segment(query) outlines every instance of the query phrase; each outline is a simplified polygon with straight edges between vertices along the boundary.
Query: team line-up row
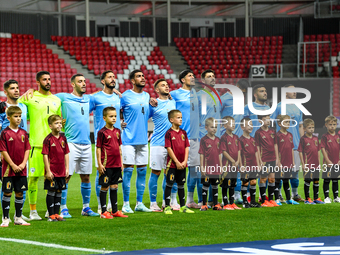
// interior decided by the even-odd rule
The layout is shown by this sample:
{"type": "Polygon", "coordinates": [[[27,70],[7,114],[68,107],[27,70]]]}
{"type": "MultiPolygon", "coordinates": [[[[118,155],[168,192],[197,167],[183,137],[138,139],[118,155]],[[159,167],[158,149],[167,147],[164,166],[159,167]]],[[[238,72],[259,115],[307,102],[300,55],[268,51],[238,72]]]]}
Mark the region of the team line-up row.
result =
{"type": "MultiPolygon", "coordinates": [[[[137,166],[137,202],[135,210],[144,212],[161,211],[156,202],[157,188],[157,181],[162,169],[166,169],[166,184],[164,190],[165,213],[172,212],[170,208],[184,212],[192,212],[188,207],[206,209],[206,179],[220,180],[195,171],[196,166],[202,166],[202,152],[199,158],[198,153],[202,146],[202,141],[209,141],[209,131],[206,124],[209,118],[222,117],[232,119],[231,114],[225,114],[232,106],[232,96],[229,92],[222,96],[223,104],[219,110],[208,108],[205,116],[194,110],[199,108],[201,91],[196,93],[194,76],[191,70],[185,70],[178,75],[183,87],[170,93],[172,99],[169,99],[169,87],[164,79],[156,80],[154,87],[158,96],[156,106],[150,106],[150,95],[143,91],[145,80],[143,71],[135,70],[129,74],[133,88],[123,93],[121,98],[114,93],[116,81],[113,71],[106,71],[101,76],[103,90],[93,95],[85,95],[86,89],[85,78],[81,73],[71,77],[72,93],[60,93],[54,96],[49,92],[51,85],[50,74],[46,71],[38,72],[36,76],[38,91],[34,91],[32,97],[19,99],[19,85],[15,80],[5,81],[4,88],[7,99],[5,106],[17,105],[21,110],[20,128],[26,129],[28,116],[30,121],[30,143],[32,147],[28,159],[28,185],[16,184],[17,173],[13,169],[15,163],[22,167],[22,162],[9,163],[3,172],[3,202],[10,199],[9,195],[13,188],[17,192],[18,204],[24,204],[20,198],[28,186],[30,207],[30,220],[40,220],[36,207],[38,178],[44,175],[50,186],[57,185],[47,194],[57,211],[49,213],[49,220],[53,221],[71,217],[66,206],[68,183],[73,173],[79,173],[81,180],[81,192],[83,199],[82,216],[100,216],[89,208],[91,185],[89,176],[92,172],[92,159],[89,122],[89,113],[94,112],[95,138],[97,145],[99,137],[111,144],[115,137],[122,145],[114,150],[109,149],[97,150],[96,159],[98,183],[96,190],[101,218],[122,217],[127,216],[118,210],[115,202],[119,182],[123,182],[123,190],[124,202],[122,210],[125,213],[134,213],[129,204],[130,182],[134,166],[137,166]],[[53,139],[57,137],[61,147],[65,150],[68,143],[69,155],[64,157],[65,173],[65,182],[58,183],[53,180],[59,176],[49,173],[47,165],[54,162],[50,157],[48,162],[43,150],[48,134],[53,139]],[[58,136],[51,126],[56,123],[47,120],[52,115],[61,115],[65,122],[65,135],[58,136]],[[142,201],[146,182],[146,169],[148,162],[152,170],[149,181],[150,201],[150,209],[146,207],[142,201]],[[182,153],[183,161],[179,162],[177,154],[181,146],[166,146],[167,134],[173,130],[177,131],[168,135],[172,145],[181,140],[190,144],[190,154],[188,145],[182,153]],[[151,116],[155,125],[150,145],[150,163],[148,149],[147,122],[151,116]],[[184,184],[186,180],[185,165],[189,165],[187,203],[184,202],[184,184]],[[109,188],[112,211],[110,215],[106,209],[106,195],[109,188]],[[200,206],[193,201],[193,193],[196,185],[200,206]],[[176,182],[181,206],[177,205],[175,187],[171,187],[176,182]],[[110,163],[117,169],[106,176],[104,169],[110,169],[110,163]],[[105,136],[102,132],[103,127],[116,133],[105,136]],[[114,107],[108,112],[116,114],[106,116],[103,112],[108,107],[114,107]],[[127,124],[120,135],[120,120],[127,124]],[[170,114],[174,108],[178,110],[172,119],[170,114]],[[118,175],[118,168],[123,170],[123,176],[118,175]],[[61,217],[57,205],[61,204],[61,217]],[[182,132],[180,138],[176,138],[180,130],[182,132]],[[107,124],[110,116],[112,125],[107,124]],[[119,167],[118,159],[124,164],[119,167]],[[220,114],[215,116],[212,112],[220,114]],[[171,194],[167,196],[169,189],[171,194]]],[[[232,157],[232,153],[227,150],[234,145],[238,146],[243,142],[238,142],[237,128],[244,132],[245,127],[225,124],[226,131],[220,138],[233,139],[226,144],[226,149],[222,152],[223,165],[246,167],[247,164],[241,164],[241,157],[232,157]],[[228,131],[228,125],[233,129],[228,131]]],[[[222,176],[222,190],[225,207],[236,209],[234,191],[237,176],[222,176]],[[226,195],[229,188],[229,202],[226,195]]],[[[253,103],[255,108],[266,109],[266,88],[262,85],[256,85],[254,89],[255,102],[253,103]]],[[[263,205],[271,200],[272,187],[277,190],[275,179],[268,177],[269,201],[262,198],[263,188],[265,194],[267,178],[260,178],[260,189],[263,205]]],[[[202,75],[202,81],[214,87],[214,70],[206,70],[202,75]]],[[[3,131],[10,128],[10,115],[2,113],[1,122],[3,131]]],[[[268,162],[263,156],[263,146],[258,154],[256,165],[261,166],[268,162]]],[[[289,138],[293,158],[296,162],[293,142],[296,138],[293,131],[289,138]]],[[[250,114],[246,105],[245,114],[254,123],[258,118],[250,114]]],[[[278,153],[275,164],[281,166],[285,159],[278,153]]],[[[249,136],[253,138],[255,129],[248,120],[249,136]]],[[[26,222],[22,217],[16,214],[15,223],[26,222]]],[[[8,225],[9,217],[4,211],[4,226],[8,225]]],[[[247,85],[241,80],[237,86],[244,90],[247,85]]],[[[285,190],[287,183],[285,176],[280,176],[285,190]]],[[[213,201],[214,209],[223,209],[217,202],[213,201]]],[[[283,118],[281,122],[291,117],[278,115],[273,118],[283,118]]],[[[216,183],[211,183],[212,193],[216,192],[216,183]]],[[[218,125],[213,127],[219,134],[223,133],[218,125]]],[[[288,195],[286,201],[294,202],[288,195]]],[[[250,179],[250,191],[254,185],[250,179]]],[[[19,175],[26,173],[22,168],[19,175]]],[[[292,170],[291,178],[297,172],[292,170]]],[[[57,147],[55,143],[51,143],[51,147],[57,147]]],[[[4,155],[4,163],[9,162],[4,155]]],[[[204,154],[203,161],[209,158],[204,154]]],[[[255,204],[251,198],[250,206],[255,204]]],[[[270,137],[274,140],[275,132],[270,137]]],[[[243,193],[245,185],[241,188],[243,193]]],[[[14,139],[11,135],[8,139],[14,139]]],[[[337,165],[339,160],[333,163],[337,165]]],[[[293,163],[289,165],[301,165],[293,163]]]]}

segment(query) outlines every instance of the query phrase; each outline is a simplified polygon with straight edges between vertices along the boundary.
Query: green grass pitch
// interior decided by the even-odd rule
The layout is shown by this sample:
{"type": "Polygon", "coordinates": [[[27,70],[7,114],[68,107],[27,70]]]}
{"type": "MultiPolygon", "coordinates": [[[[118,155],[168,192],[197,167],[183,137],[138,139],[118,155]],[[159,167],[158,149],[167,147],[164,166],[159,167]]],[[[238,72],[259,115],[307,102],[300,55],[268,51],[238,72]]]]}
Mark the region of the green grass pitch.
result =
{"type": "MultiPolygon", "coordinates": [[[[13,222],[8,228],[0,228],[0,237],[13,238],[85,248],[96,249],[104,249],[114,251],[122,251],[148,249],[155,249],[165,247],[172,247],[202,245],[233,242],[242,242],[260,240],[283,239],[303,237],[333,236],[339,235],[340,221],[338,221],[340,204],[314,205],[286,205],[276,208],[261,208],[245,209],[234,211],[210,211],[202,212],[195,210],[195,214],[181,214],[175,211],[173,215],[166,215],[162,213],[141,213],[129,214],[129,218],[115,218],[111,220],[101,219],[97,217],[81,217],[82,200],[80,192],[80,179],[78,175],[74,175],[70,181],[68,195],[68,207],[73,218],[63,222],[48,222],[44,220],[31,222],[32,226],[14,226],[13,222]]],[[[2,254],[10,254],[17,250],[22,254],[83,254],[87,252],[81,252],[0,241],[0,250],[2,254]]],[[[45,194],[43,187],[43,177],[39,182],[39,188],[37,208],[39,215],[43,217],[46,211],[45,194]]],[[[95,175],[95,167],[91,176],[92,186],[91,206],[93,210],[97,210],[97,201],[94,187],[95,175]]],[[[135,176],[134,172],[131,188],[131,207],[134,208],[136,199],[135,176]]],[[[160,175],[157,201],[161,206],[162,196],[161,184],[164,176],[160,175]]],[[[145,204],[149,207],[149,197],[148,186],[146,185],[144,200],[145,204]]],[[[119,190],[119,209],[121,209],[123,198],[121,184],[119,190]]],[[[27,217],[29,213],[28,200],[26,200],[23,212],[27,217]]],[[[303,195],[303,179],[300,178],[299,194],[303,195]]],[[[323,199],[322,184],[321,180],[319,196],[323,199]]],[[[14,204],[12,204],[10,214],[12,219],[14,212],[14,204]]],[[[150,169],[148,169],[147,184],[150,173],[150,169]]]]}

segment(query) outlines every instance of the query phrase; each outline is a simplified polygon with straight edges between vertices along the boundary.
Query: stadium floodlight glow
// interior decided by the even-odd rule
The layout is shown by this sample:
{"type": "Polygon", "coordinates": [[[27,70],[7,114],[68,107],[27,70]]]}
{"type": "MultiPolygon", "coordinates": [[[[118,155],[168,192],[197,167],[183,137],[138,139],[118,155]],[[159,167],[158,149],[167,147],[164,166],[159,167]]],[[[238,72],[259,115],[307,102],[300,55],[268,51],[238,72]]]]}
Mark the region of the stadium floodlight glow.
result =
{"type": "MultiPolygon", "coordinates": [[[[297,87],[282,87],[281,90],[281,114],[286,116],[286,104],[293,104],[297,106],[301,111],[305,115],[313,115],[302,105],[311,99],[311,94],[309,90],[303,88],[297,87]],[[304,98],[294,99],[286,99],[286,93],[289,92],[303,93],[305,96],[304,98]]],[[[233,96],[233,115],[238,115],[236,114],[244,115],[244,96],[242,91],[237,87],[233,85],[227,84],[216,84],[213,89],[224,88],[230,90],[233,96]]],[[[249,87],[247,90],[248,98],[248,105],[250,112],[256,115],[270,115],[276,110],[277,106],[277,96],[278,98],[277,91],[278,88],[274,87],[272,88],[273,100],[272,107],[267,110],[258,110],[254,108],[253,104],[253,88],[249,87]]],[[[206,116],[207,108],[207,104],[206,93],[201,96],[201,113],[206,116]]],[[[211,97],[213,95],[209,94],[211,97]]]]}

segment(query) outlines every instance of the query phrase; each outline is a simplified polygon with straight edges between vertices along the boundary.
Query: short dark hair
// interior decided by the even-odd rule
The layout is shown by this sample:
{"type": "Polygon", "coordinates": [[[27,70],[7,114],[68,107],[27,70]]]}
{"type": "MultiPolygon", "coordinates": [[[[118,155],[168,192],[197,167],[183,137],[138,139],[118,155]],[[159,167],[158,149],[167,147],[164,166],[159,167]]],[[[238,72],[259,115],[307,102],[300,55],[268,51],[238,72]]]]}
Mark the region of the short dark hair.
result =
{"type": "Polygon", "coordinates": [[[108,112],[111,111],[116,111],[116,108],[109,106],[111,107],[107,107],[103,109],[103,116],[107,116],[108,112]]]}
{"type": "Polygon", "coordinates": [[[74,83],[75,82],[75,78],[77,77],[81,77],[82,76],[83,77],[85,75],[78,73],[74,75],[73,75],[70,80],[71,80],[71,83],[74,83]]]}
{"type": "Polygon", "coordinates": [[[259,88],[265,87],[264,88],[266,87],[262,84],[258,84],[254,86],[253,89],[253,94],[255,94],[259,88]]]}
{"type": "Polygon", "coordinates": [[[211,73],[215,74],[215,72],[211,69],[206,69],[208,70],[204,70],[201,74],[201,78],[205,78],[205,77],[207,73],[211,73]]]}
{"type": "Polygon", "coordinates": [[[108,73],[115,73],[111,70],[107,70],[105,71],[101,74],[100,79],[101,80],[105,79],[105,78],[108,73]]]}
{"type": "Polygon", "coordinates": [[[168,111],[168,116],[169,122],[171,118],[173,118],[176,113],[181,113],[181,111],[176,109],[174,109],[175,110],[171,110],[169,113],[168,111]]]}
{"type": "Polygon", "coordinates": [[[140,70],[138,69],[134,70],[129,74],[129,79],[131,80],[135,78],[135,74],[139,72],[140,72],[144,73],[140,70]]]}
{"type": "Polygon", "coordinates": [[[241,79],[237,82],[236,86],[238,86],[241,90],[246,89],[250,86],[249,81],[246,79],[241,79]]]}
{"type": "Polygon", "coordinates": [[[287,84],[282,87],[287,87],[285,88],[290,87],[292,86],[295,87],[295,85],[291,84],[287,84]]]}
{"type": "Polygon", "coordinates": [[[55,114],[51,115],[50,115],[48,119],[48,124],[50,125],[54,123],[55,121],[62,120],[62,119],[59,115],[55,114]]]}
{"type": "Polygon", "coordinates": [[[259,120],[261,120],[265,117],[270,117],[270,115],[268,114],[266,115],[259,115],[257,116],[259,120]]]}
{"type": "Polygon", "coordinates": [[[9,79],[11,80],[7,80],[3,85],[4,90],[7,90],[11,84],[17,84],[18,86],[18,81],[17,81],[13,79],[9,79]]]}
{"type": "Polygon", "coordinates": [[[156,81],[154,84],[154,88],[155,90],[157,86],[160,82],[165,81],[166,83],[166,79],[162,78],[157,80],[156,81]]]}
{"type": "Polygon", "coordinates": [[[45,75],[49,75],[51,74],[47,71],[39,71],[36,75],[36,81],[39,81],[42,76],[45,75]]]}
{"type": "Polygon", "coordinates": [[[21,115],[22,111],[21,108],[17,106],[10,106],[10,107],[6,109],[6,114],[9,118],[10,117],[16,113],[20,113],[21,115]]]}
{"type": "Polygon", "coordinates": [[[179,75],[179,79],[182,84],[183,84],[182,80],[186,75],[190,73],[194,74],[192,70],[188,69],[186,69],[182,71],[179,75]]]}

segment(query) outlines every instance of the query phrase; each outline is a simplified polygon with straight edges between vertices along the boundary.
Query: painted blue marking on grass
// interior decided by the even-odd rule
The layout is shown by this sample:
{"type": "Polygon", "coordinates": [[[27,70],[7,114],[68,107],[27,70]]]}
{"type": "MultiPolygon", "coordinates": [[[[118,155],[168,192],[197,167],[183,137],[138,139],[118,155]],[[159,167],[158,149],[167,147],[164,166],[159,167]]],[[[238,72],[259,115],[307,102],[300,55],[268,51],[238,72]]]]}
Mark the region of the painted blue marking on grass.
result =
{"type": "Polygon", "coordinates": [[[182,255],[186,254],[191,255],[200,254],[223,255],[243,255],[241,254],[250,255],[290,255],[294,254],[305,255],[316,254],[321,255],[340,254],[340,236],[331,236],[329,237],[303,238],[274,240],[268,241],[259,241],[235,243],[230,243],[211,245],[171,248],[165,248],[153,250],[144,250],[125,252],[117,252],[111,254],[134,255],[138,254],[141,255],[182,255]]]}

